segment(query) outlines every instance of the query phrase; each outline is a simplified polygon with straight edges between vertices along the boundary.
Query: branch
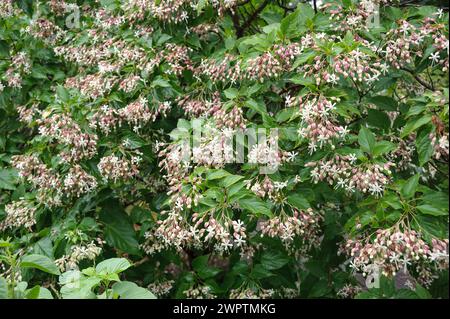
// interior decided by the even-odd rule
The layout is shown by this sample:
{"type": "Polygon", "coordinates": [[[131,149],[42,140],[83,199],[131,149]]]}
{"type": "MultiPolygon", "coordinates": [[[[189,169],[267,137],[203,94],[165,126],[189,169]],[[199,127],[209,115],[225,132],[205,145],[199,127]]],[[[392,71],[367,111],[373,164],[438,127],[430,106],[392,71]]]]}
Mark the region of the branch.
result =
{"type": "Polygon", "coordinates": [[[146,255],[145,257],[138,261],[134,263],[135,268],[136,267],[139,266],[144,263],[148,261],[149,259],[148,255],[147,257],[146,255]]]}
{"type": "Polygon", "coordinates": [[[237,35],[241,33],[241,27],[239,23],[239,17],[237,13],[238,12],[230,12],[230,13],[232,19],[233,25],[236,31],[236,33],[237,35]]]}
{"type": "Polygon", "coordinates": [[[411,74],[417,82],[418,82],[423,86],[428,89],[432,91],[436,91],[435,90],[434,86],[428,83],[424,80],[414,73],[414,71],[405,67],[402,67],[401,70],[405,71],[411,74]]]}
{"type": "Polygon", "coordinates": [[[237,32],[237,37],[239,38],[243,36],[245,29],[249,27],[254,20],[258,17],[259,13],[261,13],[268,4],[269,4],[270,0],[265,0],[253,13],[243,24],[237,32]]]}

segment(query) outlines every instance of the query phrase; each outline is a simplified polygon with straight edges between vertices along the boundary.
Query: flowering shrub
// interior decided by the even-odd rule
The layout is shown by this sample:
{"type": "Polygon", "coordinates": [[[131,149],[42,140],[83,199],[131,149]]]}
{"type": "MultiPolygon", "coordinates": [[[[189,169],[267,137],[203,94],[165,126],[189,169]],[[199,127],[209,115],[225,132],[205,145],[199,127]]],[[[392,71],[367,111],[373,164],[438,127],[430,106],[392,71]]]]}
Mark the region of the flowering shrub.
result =
{"type": "Polygon", "coordinates": [[[0,297],[31,298],[255,298],[448,298],[448,162],[449,158],[448,91],[449,54],[448,14],[437,6],[405,5],[395,0],[270,1],[264,0],[98,0],[74,1],[1,0],[0,13],[0,297]]]}

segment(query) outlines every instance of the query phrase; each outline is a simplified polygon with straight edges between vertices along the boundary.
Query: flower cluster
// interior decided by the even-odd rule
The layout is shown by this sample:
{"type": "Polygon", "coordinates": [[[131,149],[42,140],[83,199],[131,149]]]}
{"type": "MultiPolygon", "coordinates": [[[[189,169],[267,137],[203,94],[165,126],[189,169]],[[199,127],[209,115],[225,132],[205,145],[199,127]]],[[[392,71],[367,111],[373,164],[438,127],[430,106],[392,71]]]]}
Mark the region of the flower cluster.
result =
{"type": "Polygon", "coordinates": [[[356,295],[362,291],[362,287],[349,284],[345,284],[337,293],[337,294],[340,298],[353,299],[356,295]]]}
{"type": "Polygon", "coordinates": [[[448,51],[449,45],[449,40],[442,33],[445,24],[438,24],[432,17],[426,19],[424,24],[418,27],[405,20],[399,21],[399,27],[395,29],[390,30],[387,35],[388,39],[384,51],[386,60],[398,69],[405,67],[413,61],[414,57],[423,57],[425,53],[425,43],[428,38],[432,42],[436,52],[430,54],[429,58],[433,65],[437,64],[441,65],[444,72],[448,70],[449,60],[448,55],[442,58],[440,52],[448,51]]]}
{"type": "Polygon", "coordinates": [[[4,74],[4,79],[9,87],[14,88],[21,88],[23,79],[22,80],[23,75],[28,75],[31,71],[31,62],[26,53],[24,52],[20,52],[15,55],[11,53],[12,57],[11,58],[11,65],[4,74]]]}
{"type": "Polygon", "coordinates": [[[61,194],[57,193],[62,190],[62,182],[59,175],[55,173],[51,170],[34,155],[16,155],[11,158],[11,163],[18,171],[18,176],[32,185],[38,192],[37,196],[40,202],[46,203],[48,206],[61,205],[61,194]]]}
{"type": "Polygon", "coordinates": [[[212,100],[207,100],[191,98],[189,95],[177,99],[177,106],[184,110],[185,113],[193,117],[197,117],[204,116],[213,115],[218,112],[221,112],[222,104],[219,93],[215,92],[212,96],[212,100]]]}
{"type": "MultiPolygon", "coordinates": [[[[311,154],[317,150],[317,147],[321,148],[328,144],[333,145],[333,140],[346,137],[347,129],[336,122],[334,113],[336,104],[323,97],[319,97],[304,101],[301,97],[299,100],[300,108],[299,113],[301,117],[301,126],[298,130],[299,136],[309,141],[308,147],[311,154]]],[[[297,99],[292,99],[288,96],[285,103],[289,106],[293,106],[297,103],[297,99]]]]}
{"type": "Polygon", "coordinates": [[[407,229],[403,230],[392,228],[377,230],[375,238],[368,237],[364,240],[358,239],[348,239],[343,250],[351,257],[351,267],[358,271],[362,272],[364,276],[378,271],[385,276],[393,276],[402,269],[405,271],[409,270],[415,273],[422,284],[429,286],[433,279],[430,267],[448,268],[448,239],[443,241],[442,240],[434,239],[431,247],[421,238],[421,234],[413,230],[407,229]]]}
{"type": "Polygon", "coordinates": [[[93,242],[91,242],[86,245],[75,245],[71,247],[71,251],[69,255],[65,255],[59,259],[55,260],[55,262],[63,272],[64,271],[78,269],[78,265],[80,261],[85,260],[93,260],[101,254],[102,248],[98,246],[93,242]]]}
{"type": "Polygon", "coordinates": [[[200,65],[195,68],[195,75],[198,77],[202,76],[209,79],[213,82],[228,82],[235,83],[242,77],[241,70],[241,62],[237,58],[237,57],[230,54],[226,54],[222,59],[202,59],[200,65]]]}
{"type": "Polygon", "coordinates": [[[202,286],[201,285],[197,285],[188,289],[183,292],[187,299],[215,299],[216,297],[215,295],[211,293],[212,288],[206,285],[202,286]]]}
{"type": "Polygon", "coordinates": [[[13,0],[5,0],[0,3],[0,18],[5,19],[5,18],[13,16],[14,14],[13,0]]]}
{"type": "Polygon", "coordinates": [[[216,124],[219,129],[223,128],[236,129],[240,128],[243,129],[246,127],[242,109],[237,107],[233,107],[230,112],[226,113],[225,110],[221,109],[214,113],[213,117],[216,119],[216,124]]]}
{"type": "Polygon", "coordinates": [[[67,147],[67,150],[62,151],[60,155],[63,160],[67,162],[77,162],[82,159],[88,159],[97,154],[97,135],[87,133],[83,133],[79,125],[70,117],[64,114],[55,114],[50,117],[38,120],[39,128],[39,133],[43,136],[49,137],[52,140],[56,140],[67,147]]]}
{"type": "Polygon", "coordinates": [[[448,133],[442,134],[439,138],[435,133],[431,133],[429,136],[431,143],[433,147],[433,154],[434,158],[438,159],[438,160],[442,158],[446,160],[450,159],[449,158],[449,138],[448,133]]]}
{"type": "Polygon", "coordinates": [[[96,99],[105,95],[111,91],[111,90],[117,82],[117,78],[113,76],[114,77],[106,77],[101,74],[92,74],[86,76],[77,78],[77,77],[67,79],[65,85],[68,88],[75,88],[79,90],[81,94],[88,97],[92,99],[96,99]]]}
{"type": "Polygon", "coordinates": [[[369,193],[373,195],[379,196],[383,194],[384,188],[390,181],[391,172],[390,168],[393,164],[389,162],[382,164],[367,164],[355,165],[357,158],[353,155],[336,155],[329,160],[324,159],[317,162],[310,162],[306,165],[313,168],[310,174],[314,182],[324,181],[331,185],[335,185],[335,188],[341,188],[350,193],[357,190],[363,193],[369,193]]]}
{"type": "Polygon", "coordinates": [[[316,245],[321,242],[319,238],[320,228],[319,224],[322,219],[321,214],[314,211],[314,210],[310,208],[304,211],[299,211],[294,209],[292,216],[286,214],[282,214],[265,221],[260,221],[259,226],[261,230],[261,236],[267,236],[273,238],[279,238],[287,248],[292,247],[295,238],[299,238],[307,247],[316,245]]]}
{"type": "Polygon", "coordinates": [[[110,155],[101,158],[99,163],[98,168],[101,174],[105,181],[109,180],[115,183],[123,180],[127,180],[132,178],[136,176],[139,172],[138,165],[141,159],[137,157],[132,157],[131,161],[114,155],[110,155]]]}
{"type": "Polygon", "coordinates": [[[6,218],[0,222],[0,231],[4,231],[8,228],[17,228],[21,227],[30,228],[36,224],[35,214],[36,212],[36,207],[32,206],[29,202],[23,199],[21,199],[6,205],[5,208],[6,218]]]}
{"type": "Polygon", "coordinates": [[[37,19],[32,21],[30,25],[26,28],[25,32],[26,32],[36,38],[41,39],[49,44],[54,44],[63,38],[65,34],[63,30],[52,22],[46,19],[42,18],[37,19]]]}
{"type": "Polygon", "coordinates": [[[229,298],[232,299],[267,299],[271,298],[275,295],[275,291],[273,289],[251,288],[248,287],[246,288],[235,289],[231,290],[229,298]]]}
{"type": "Polygon", "coordinates": [[[262,82],[266,79],[277,77],[285,70],[290,68],[291,64],[297,55],[301,53],[300,47],[296,44],[292,44],[287,46],[275,45],[272,50],[274,52],[266,52],[259,56],[248,60],[246,68],[244,72],[245,76],[250,79],[262,82]]]}
{"type": "Polygon", "coordinates": [[[149,290],[159,297],[163,297],[169,294],[169,293],[172,289],[175,282],[172,280],[165,280],[167,281],[151,283],[148,287],[149,290]]]}
{"type": "Polygon", "coordinates": [[[69,171],[65,176],[63,182],[64,192],[72,196],[79,197],[83,194],[89,193],[96,189],[97,185],[97,182],[95,178],[84,171],[79,165],[74,165],[76,166],[71,167],[69,171]]]}

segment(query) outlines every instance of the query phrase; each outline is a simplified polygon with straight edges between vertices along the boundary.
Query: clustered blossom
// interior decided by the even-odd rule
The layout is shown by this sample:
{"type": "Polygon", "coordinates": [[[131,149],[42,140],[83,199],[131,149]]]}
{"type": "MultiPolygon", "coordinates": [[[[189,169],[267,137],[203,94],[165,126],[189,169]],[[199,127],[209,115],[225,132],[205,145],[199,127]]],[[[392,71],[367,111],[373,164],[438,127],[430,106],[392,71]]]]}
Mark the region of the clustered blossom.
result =
{"type": "Polygon", "coordinates": [[[165,45],[165,50],[160,52],[160,58],[164,58],[170,67],[170,70],[166,71],[170,74],[172,73],[176,75],[181,75],[184,70],[189,70],[193,71],[194,69],[192,62],[188,54],[193,50],[190,48],[185,46],[173,44],[174,43],[169,43],[165,45]]]}
{"type": "Polygon", "coordinates": [[[65,87],[70,88],[75,88],[79,90],[81,94],[86,96],[92,99],[96,99],[105,95],[110,92],[117,82],[117,78],[113,76],[111,77],[106,77],[101,74],[92,74],[86,76],[70,78],[66,79],[65,87]]]}
{"type": "Polygon", "coordinates": [[[29,107],[23,106],[19,106],[18,105],[17,110],[19,114],[19,120],[27,124],[31,124],[36,116],[41,114],[41,112],[38,107],[38,103],[34,103],[29,107]]]}
{"type": "Polygon", "coordinates": [[[84,171],[80,165],[75,165],[69,169],[68,173],[63,177],[49,168],[34,155],[19,155],[11,157],[11,163],[18,171],[18,175],[33,186],[37,191],[37,198],[39,202],[42,202],[49,206],[60,206],[62,197],[79,197],[84,194],[91,192],[96,189],[97,185],[96,179],[84,171]]]}
{"type": "Polygon", "coordinates": [[[241,62],[237,58],[237,57],[230,54],[226,54],[222,59],[215,59],[211,58],[207,59],[202,59],[200,65],[195,68],[194,73],[199,79],[202,76],[209,79],[213,82],[228,82],[234,83],[238,81],[241,77],[241,62]]]}
{"type": "Polygon", "coordinates": [[[247,288],[249,287],[245,288],[235,289],[231,290],[229,298],[232,299],[267,299],[272,298],[275,294],[275,290],[271,289],[255,288],[247,288]]]}
{"type": "Polygon", "coordinates": [[[433,65],[438,64],[442,66],[443,73],[447,71],[449,66],[448,50],[449,46],[449,41],[446,36],[442,33],[446,25],[437,23],[434,18],[427,17],[424,24],[418,27],[405,20],[401,20],[398,28],[390,30],[387,34],[388,41],[387,41],[384,52],[386,60],[396,68],[400,69],[411,63],[415,57],[423,57],[425,53],[426,45],[424,45],[425,41],[429,39],[433,40],[433,45],[436,51],[430,54],[429,58],[433,65]],[[446,56],[442,56],[441,52],[447,52],[446,56]]]}
{"type": "Polygon", "coordinates": [[[378,271],[385,276],[393,276],[401,270],[413,272],[424,286],[429,286],[433,280],[432,267],[440,269],[448,269],[449,256],[448,255],[449,244],[448,239],[443,240],[433,239],[431,246],[421,238],[421,234],[413,230],[402,230],[393,228],[377,230],[375,238],[368,237],[364,240],[358,239],[348,239],[343,250],[343,251],[351,257],[351,267],[357,271],[361,271],[364,276],[371,274],[375,271],[378,271]]]}
{"type": "Polygon", "coordinates": [[[296,44],[292,44],[287,46],[275,45],[273,48],[273,52],[266,52],[256,58],[252,58],[247,61],[247,66],[244,73],[247,78],[262,82],[266,79],[277,77],[284,71],[290,68],[291,64],[297,55],[301,53],[300,47],[296,44]]]}
{"type": "Polygon", "coordinates": [[[54,44],[63,38],[65,34],[63,30],[52,22],[43,18],[39,18],[30,22],[32,23],[27,27],[25,31],[34,37],[41,39],[49,44],[54,44]]]}
{"type": "Polygon", "coordinates": [[[67,162],[76,162],[82,159],[88,159],[97,154],[97,141],[98,137],[94,134],[84,133],[76,122],[70,117],[64,114],[55,114],[51,116],[38,121],[39,127],[39,132],[42,136],[46,136],[53,140],[54,139],[68,148],[60,153],[62,159],[67,162]]]}
{"type": "Polygon", "coordinates": [[[442,159],[447,160],[449,159],[449,138],[448,133],[443,133],[440,137],[435,134],[436,133],[431,133],[429,136],[431,143],[433,147],[433,157],[438,160],[442,158],[442,159]]]}
{"type": "Polygon", "coordinates": [[[184,110],[185,113],[193,117],[208,116],[213,116],[216,114],[221,114],[222,110],[222,103],[220,99],[220,95],[219,92],[214,92],[210,100],[199,99],[193,98],[188,95],[178,98],[176,102],[178,107],[184,110]]]}
{"type": "Polygon", "coordinates": [[[13,16],[15,11],[13,5],[13,0],[3,0],[0,4],[0,18],[5,19],[9,17],[13,16]]]}
{"type": "Polygon", "coordinates": [[[353,299],[358,293],[362,292],[362,288],[359,286],[349,284],[345,284],[337,293],[337,294],[340,298],[344,298],[353,299]]]}
{"type": "Polygon", "coordinates": [[[169,294],[169,293],[172,289],[175,282],[176,281],[170,280],[165,280],[167,281],[151,283],[152,284],[148,285],[148,289],[153,293],[159,297],[163,297],[169,294]]]}
{"type": "Polygon", "coordinates": [[[397,148],[392,152],[388,156],[389,160],[396,163],[395,168],[399,171],[403,171],[411,169],[414,165],[412,164],[413,160],[413,156],[415,149],[415,144],[414,144],[416,136],[413,133],[408,139],[404,140],[396,137],[392,137],[391,140],[397,143],[397,148]]]}
{"type": "Polygon", "coordinates": [[[356,3],[354,8],[353,6],[348,9],[345,9],[340,5],[334,2],[326,3],[322,5],[322,8],[328,11],[331,15],[330,20],[334,21],[333,25],[337,30],[344,31],[369,31],[371,27],[375,26],[376,20],[379,13],[379,9],[381,6],[396,2],[396,0],[363,0],[356,3]]]}
{"type": "Polygon", "coordinates": [[[36,212],[36,207],[30,205],[30,203],[23,199],[18,200],[20,201],[15,201],[5,206],[6,218],[0,222],[0,231],[3,231],[9,228],[17,228],[21,227],[30,228],[36,224],[35,214],[36,212]]]}
{"type": "Polygon", "coordinates": [[[137,157],[132,157],[131,161],[114,155],[102,157],[98,165],[99,172],[105,180],[109,180],[115,183],[119,181],[126,180],[130,179],[136,176],[139,172],[138,165],[141,159],[137,157]]]}
{"type": "Polygon", "coordinates": [[[50,206],[61,204],[60,194],[53,194],[61,190],[62,183],[59,175],[55,173],[51,170],[34,155],[16,155],[11,158],[11,165],[18,170],[18,176],[32,185],[38,192],[37,196],[40,201],[45,203],[50,206]]]}
{"type": "Polygon", "coordinates": [[[119,89],[127,93],[134,91],[141,80],[142,79],[138,76],[132,75],[122,80],[119,84],[119,89]]]}
{"type": "Polygon", "coordinates": [[[363,193],[369,193],[373,195],[379,196],[383,194],[384,188],[391,180],[391,171],[390,167],[394,165],[389,162],[382,164],[367,164],[355,165],[357,158],[353,155],[336,155],[329,160],[324,159],[317,162],[310,162],[306,165],[313,168],[310,174],[314,182],[324,181],[331,185],[335,185],[335,188],[341,188],[351,193],[357,190],[363,193]]]}
{"type": "Polygon", "coordinates": [[[247,189],[249,189],[259,197],[263,198],[267,195],[269,198],[273,198],[273,196],[276,190],[274,184],[271,179],[267,176],[265,176],[265,177],[261,182],[257,181],[255,181],[252,186],[251,179],[249,182],[248,180],[247,189]]]}
{"type": "Polygon", "coordinates": [[[242,109],[237,107],[233,107],[230,112],[226,113],[225,110],[221,109],[219,111],[215,112],[213,116],[216,120],[216,124],[219,129],[224,127],[232,129],[239,129],[237,128],[244,129],[246,127],[242,109]]]}
{"type": "Polygon", "coordinates": [[[226,53],[222,59],[217,59],[213,58],[207,59],[202,59],[200,65],[193,69],[196,76],[200,77],[202,76],[209,79],[214,82],[229,82],[234,83],[240,80],[249,79],[261,82],[271,78],[278,77],[282,72],[290,69],[294,59],[303,51],[297,43],[286,45],[275,45],[268,51],[259,56],[251,58],[244,62],[237,57],[226,53]]]}
{"type": "Polygon", "coordinates": [[[205,40],[207,39],[209,34],[212,33],[219,33],[219,27],[215,24],[205,23],[203,23],[191,28],[190,31],[194,32],[196,34],[201,38],[199,39],[205,40]]]}
{"type": "Polygon", "coordinates": [[[71,167],[69,171],[65,176],[63,183],[64,191],[72,196],[79,197],[83,194],[89,193],[96,189],[97,185],[97,182],[95,178],[84,171],[79,165],[74,165],[76,166],[71,167]]]}
{"type": "MultiPolygon", "coordinates": [[[[366,53],[362,52],[359,48],[350,52],[334,57],[333,67],[336,74],[340,74],[345,78],[349,78],[356,82],[363,82],[369,84],[376,82],[382,74],[387,72],[388,66],[379,62],[373,62],[371,57],[366,53]]],[[[332,74],[329,79],[327,74],[324,80],[333,83],[332,74]]]]}
{"type": "Polygon", "coordinates": [[[286,102],[289,107],[295,105],[299,102],[300,106],[299,113],[301,117],[301,126],[298,130],[299,136],[309,141],[308,147],[311,154],[317,150],[317,147],[322,148],[327,144],[333,145],[333,140],[346,137],[347,129],[337,123],[334,113],[336,104],[322,97],[319,97],[304,101],[302,98],[294,99],[287,97],[286,102]]]}
{"type": "Polygon", "coordinates": [[[11,65],[4,74],[4,79],[9,87],[14,88],[22,88],[23,75],[28,75],[31,71],[31,62],[28,56],[25,52],[19,52],[16,54],[11,53],[12,57],[11,58],[11,65]]]}
{"type": "Polygon", "coordinates": [[[322,215],[310,208],[305,211],[299,211],[294,208],[292,216],[282,214],[265,221],[261,221],[258,226],[261,230],[261,236],[267,236],[273,238],[279,238],[287,248],[292,247],[295,238],[298,238],[307,245],[307,247],[316,245],[320,242],[319,238],[320,226],[319,224],[322,219],[322,215]]]}
{"type": "Polygon", "coordinates": [[[167,217],[163,220],[158,220],[158,226],[154,231],[150,231],[145,234],[146,242],[143,246],[144,251],[149,254],[172,247],[178,250],[189,247],[199,248],[211,246],[217,253],[224,253],[228,252],[232,249],[244,248],[247,244],[246,239],[247,238],[246,229],[243,222],[239,220],[231,220],[222,215],[217,219],[214,212],[201,216],[195,213],[193,214],[191,219],[192,223],[184,217],[183,213],[176,210],[168,212],[164,211],[160,213],[167,217]]]}
{"type": "Polygon", "coordinates": [[[124,121],[131,126],[136,133],[146,124],[150,122],[154,122],[158,116],[166,116],[172,105],[167,101],[159,103],[156,110],[151,110],[148,102],[146,98],[140,98],[121,109],[114,108],[108,105],[104,105],[97,110],[89,119],[89,125],[91,128],[98,129],[107,135],[113,131],[117,126],[121,126],[124,121]]]}
{"type": "Polygon", "coordinates": [[[80,261],[85,260],[93,260],[101,254],[102,248],[98,246],[93,242],[91,242],[86,245],[75,245],[71,247],[71,251],[69,255],[65,255],[59,259],[55,260],[56,265],[63,271],[78,269],[78,265],[80,261]]]}
{"type": "Polygon", "coordinates": [[[199,285],[190,288],[184,291],[183,292],[187,299],[214,299],[217,297],[211,292],[212,288],[206,285],[202,286],[203,285],[199,285]]]}
{"type": "Polygon", "coordinates": [[[165,116],[167,112],[171,107],[170,102],[165,102],[159,103],[157,109],[153,111],[149,108],[149,104],[146,98],[141,98],[131,103],[125,107],[116,111],[120,121],[124,121],[133,127],[133,131],[138,131],[142,126],[149,122],[154,122],[159,115],[165,116]]]}

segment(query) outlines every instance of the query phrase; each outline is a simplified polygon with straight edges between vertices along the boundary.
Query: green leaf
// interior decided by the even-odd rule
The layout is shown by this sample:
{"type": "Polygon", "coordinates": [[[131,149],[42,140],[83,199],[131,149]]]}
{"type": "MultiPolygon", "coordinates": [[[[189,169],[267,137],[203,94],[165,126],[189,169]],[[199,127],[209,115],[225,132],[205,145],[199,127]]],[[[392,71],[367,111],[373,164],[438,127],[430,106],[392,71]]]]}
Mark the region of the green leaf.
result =
{"type": "Polygon", "coordinates": [[[118,282],[113,285],[112,289],[115,294],[119,295],[120,299],[156,299],[156,296],[148,290],[144,288],[137,286],[135,283],[126,281],[121,281],[123,282],[118,282]]]}
{"type": "Polygon", "coordinates": [[[394,143],[387,141],[381,141],[376,143],[373,149],[373,156],[376,157],[392,151],[396,149],[396,145],[394,143]]]}
{"type": "Polygon", "coordinates": [[[293,193],[295,194],[292,194],[287,197],[287,201],[292,205],[298,209],[302,210],[310,208],[310,205],[308,201],[305,197],[298,193],[293,193]]]}
{"type": "Polygon", "coordinates": [[[8,299],[8,285],[6,279],[2,277],[0,277],[0,299],[8,299]]]}
{"type": "Polygon", "coordinates": [[[221,183],[222,186],[226,188],[228,188],[231,186],[244,178],[244,176],[236,175],[233,175],[225,177],[221,183]]]}
{"type": "Polygon", "coordinates": [[[401,189],[400,192],[402,196],[406,199],[412,198],[416,192],[417,188],[419,184],[420,175],[418,174],[415,175],[408,179],[401,189]]]}
{"type": "Polygon", "coordinates": [[[289,262],[289,258],[281,252],[279,251],[266,251],[262,254],[261,259],[261,264],[265,269],[270,270],[274,270],[282,268],[285,265],[289,262]]]}
{"type": "Polygon", "coordinates": [[[390,118],[389,117],[385,112],[374,109],[369,109],[368,111],[368,115],[367,122],[372,126],[381,128],[385,130],[386,131],[390,128],[391,124],[390,118]]]}
{"type": "Polygon", "coordinates": [[[407,136],[422,126],[430,122],[432,118],[432,116],[428,114],[414,119],[409,120],[403,128],[402,130],[401,137],[403,138],[407,136]]]}
{"type": "Polygon", "coordinates": [[[198,275],[198,276],[204,280],[211,278],[217,275],[217,274],[221,272],[222,271],[218,268],[208,265],[209,255],[203,255],[205,256],[200,256],[195,258],[192,262],[192,266],[195,271],[198,275]]]}
{"type": "Polygon", "coordinates": [[[102,209],[100,215],[100,219],[104,224],[104,234],[106,242],[111,246],[128,253],[139,255],[140,253],[139,244],[136,238],[136,234],[130,220],[129,216],[126,214],[118,203],[112,202],[102,209]]]}
{"type": "Polygon", "coordinates": [[[238,200],[239,205],[242,209],[246,209],[254,213],[258,216],[263,215],[265,215],[269,217],[272,217],[272,213],[268,204],[255,196],[251,196],[253,197],[245,197],[238,200]]]}
{"type": "Polygon", "coordinates": [[[13,190],[17,189],[14,185],[16,181],[17,177],[16,171],[12,169],[0,169],[0,189],[13,190]]]}
{"type": "Polygon", "coordinates": [[[58,98],[63,102],[67,102],[68,101],[70,97],[68,92],[67,89],[60,85],[58,86],[57,86],[56,90],[58,98]]]}
{"type": "Polygon", "coordinates": [[[443,211],[433,206],[428,204],[423,204],[425,205],[420,205],[415,208],[417,209],[424,214],[428,215],[437,216],[444,216],[448,215],[448,212],[443,211]]]}
{"type": "Polygon", "coordinates": [[[392,111],[397,111],[398,107],[398,105],[397,101],[390,97],[386,96],[376,96],[368,98],[368,102],[373,104],[377,106],[377,108],[381,110],[392,111]]]}
{"type": "Polygon", "coordinates": [[[375,136],[369,129],[365,127],[361,127],[360,132],[359,130],[358,141],[360,146],[363,151],[370,154],[372,153],[375,145],[375,136]]]}
{"type": "Polygon", "coordinates": [[[48,257],[43,255],[31,254],[32,255],[27,255],[23,257],[19,265],[23,268],[35,268],[48,273],[55,275],[60,275],[60,272],[58,268],[54,262],[49,258],[48,257]]]}
{"type": "Polygon", "coordinates": [[[95,268],[96,273],[116,274],[120,273],[124,271],[132,266],[130,262],[127,259],[123,258],[110,258],[99,263],[95,268]]]}
{"type": "Polygon", "coordinates": [[[226,97],[227,98],[231,100],[235,98],[239,95],[239,91],[235,88],[229,88],[224,91],[224,93],[226,97]]]}
{"type": "Polygon", "coordinates": [[[166,88],[171,87],[171,84],[167,81],[164,79],[159,77],[152,81],[151,86],[152,88],[161,87],[166,88]]]}
{"type": "Polygon", "coordinates": [[[430,134],[432,130],[432,126],[428,126],[418,132],[415,142],[416,147],[420,166],[424,166],[424,164],[428,162],[433,154],[433,148],[429,135],[430,134]]]}
{"type": "Polygon", "coordinates": [[[432,296],[428,291],[428,290],[421,286],[422,285],[416,284],[415,292],[417,296],[421,299],[431,299],[432,297],[432,296]]]}
{"type": "Polygon", "coordinates": [[[221,169],[213,170],[212,169],[207,172],[206,179],[209,180],[221,179],[225,177],[230,176],[231,174],[225,170],[221,169]]]}
{"type": "Polygon", "coordinates": [[[50,291],[47,289],[38,285],[37,285],[32,288],[25,291],[25,298],[28,299],[53,299],[53,297],[50,291]]]}

